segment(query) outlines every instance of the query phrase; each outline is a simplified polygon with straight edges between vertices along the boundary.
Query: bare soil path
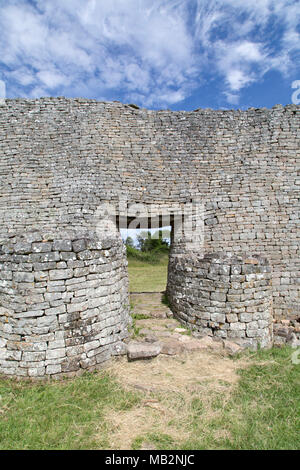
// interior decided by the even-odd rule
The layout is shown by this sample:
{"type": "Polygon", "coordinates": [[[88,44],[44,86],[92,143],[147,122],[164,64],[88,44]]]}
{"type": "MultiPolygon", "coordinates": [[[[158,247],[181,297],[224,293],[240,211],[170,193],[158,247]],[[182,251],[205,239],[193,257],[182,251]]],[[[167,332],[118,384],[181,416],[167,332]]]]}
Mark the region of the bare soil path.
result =
{"type": "MultiPolygon", "coordinates": [[[[168,307],[161,302],[162,293],[131,294],[132,314],[138,318],[134,319],[137,333],[133,339],[136,343],[162,344],[162,352],[153,359],[129,361],[126,356],[120,357],[114,361],[110,369],[124,387],[144,393],[144,398],[141,403],[131,409],[111,414],[111,449],[129,449],[138,444],[141,449],[156,449],[155,436],[166,436],[178,443],[191,439],[193,434],[191,420],[195,413],[195,402],[201,407],[201,418],[204,436],[210,426],[211,421],[218,418],[222,411],[214,406],[215,400],[221,399],[224,404],[229,400],[232,391],[238,380],[237,370],[246,366],[247,358],[232,360],[222,342],[214,341],[210,338],[194,338],[172,315],[168,307]],[[139,316],[147,316],[147,318],[139,318],[139,316]]],[[[218,429],[218,437],[223,433],[225,437],[228,432],[225,425],[224,429],[218,429]]]]}

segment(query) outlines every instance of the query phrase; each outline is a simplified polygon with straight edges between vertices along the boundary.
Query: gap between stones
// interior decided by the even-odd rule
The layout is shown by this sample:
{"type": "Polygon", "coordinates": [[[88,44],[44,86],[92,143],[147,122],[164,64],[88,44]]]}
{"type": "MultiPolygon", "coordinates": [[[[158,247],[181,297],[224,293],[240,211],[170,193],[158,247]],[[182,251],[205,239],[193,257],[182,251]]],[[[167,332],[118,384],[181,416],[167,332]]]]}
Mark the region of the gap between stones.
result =
{"type": "Polygon", "coordinates": [[[129,361],[150,359],[159,355],[175,356],[181,354],[204,350],[208,350],[232,355],[242,351],[242,347],[228,340],[224,340],[206,335],[202,336],[197,332],[184,327],[179,321],[175,319],[172,312],[168,306],[163,303],[163,298],[164,292],[150,292],[146,293],[130,293],[131,311],[133,322],[130,337],[125,340],[127,357],[129,361]]]}

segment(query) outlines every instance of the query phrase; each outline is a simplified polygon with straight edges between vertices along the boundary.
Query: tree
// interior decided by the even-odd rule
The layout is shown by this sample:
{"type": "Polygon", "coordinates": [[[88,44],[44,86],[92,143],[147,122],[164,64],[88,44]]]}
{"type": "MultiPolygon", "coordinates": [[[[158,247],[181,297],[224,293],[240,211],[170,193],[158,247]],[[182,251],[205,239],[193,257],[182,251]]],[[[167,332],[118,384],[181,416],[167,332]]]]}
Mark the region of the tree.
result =
{"type": "Polygon", "coordinates": [[[132,238],[133,237],[128,236],[125,241],[125,245],[130,247],[134,248],[134,242],[132,238]]]}
{"type": "Polygon", "coordinates": [[[169,242],[168,242],[170,235],[170,231],[166,230],[160,230],[155,232],[152,236],[150,231],[146,232],[146,231],[141,232],[137,237],[138,247],[142,252],[157,251],[168,251],[169,247],[169,242]]]}

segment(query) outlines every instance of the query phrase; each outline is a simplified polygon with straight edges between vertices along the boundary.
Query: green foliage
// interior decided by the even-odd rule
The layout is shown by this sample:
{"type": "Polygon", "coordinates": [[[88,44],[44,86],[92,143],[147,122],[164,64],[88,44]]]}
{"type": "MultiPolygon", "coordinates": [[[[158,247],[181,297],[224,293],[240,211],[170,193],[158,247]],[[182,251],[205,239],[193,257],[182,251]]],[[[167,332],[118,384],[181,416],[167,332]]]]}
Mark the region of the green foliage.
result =
{"type": "Polygon", "coordinates": [[[137,236],[138,244],[139,249],[143,252],[158,252],[167,253],[169,250],[169,245],[168,241],[170,234],[169,230],[167,235],[165,231],[159,230],[152,235],[150,231],[146,232],[143,232],[137,236]]]}
{"type": "Polygon", "coordinates": [[[132,238],[133,237],[128,236],[126,239],[125,244],[127,247],[131,247],[134,248],[134,242],[132,238]]]}
{"type": "Polygon", "coordinates": [[[140,329],[142,328],[137,327],[136,323],[136,319],[135,316],[132,316],[132,322],[130,328],[129,326],[129,330],[131,335],[132,340],[133,339],[137,337],[140,336],[140,329]]]}
{"type": "Polygon", "coordinates": [[[163,254],[168,252],[168,246],[166,251],[161,250],[160,248],[149,251],[144,252],[140,250],[130,246],[126,247],[127,252],[127,256],[129,260],[132,259],[138,260],[145,263],[152,264],[152,265],[159,264],[162,258],[163,254]]]}
{"type": "Polygon", "coordinates": [[[129,261],[136,260],[146,264],[154,265],[161,264],[161,263],[169,253],[169,248],[168,237],[171,233],[168,231],[164,231],[160,230],[151,236],[151,232],[143,232],[137,236],[138,242],[138,248],[134,247],[133,239],[131,237],[127,237],[126,242],[127,257],[129,261]]]}

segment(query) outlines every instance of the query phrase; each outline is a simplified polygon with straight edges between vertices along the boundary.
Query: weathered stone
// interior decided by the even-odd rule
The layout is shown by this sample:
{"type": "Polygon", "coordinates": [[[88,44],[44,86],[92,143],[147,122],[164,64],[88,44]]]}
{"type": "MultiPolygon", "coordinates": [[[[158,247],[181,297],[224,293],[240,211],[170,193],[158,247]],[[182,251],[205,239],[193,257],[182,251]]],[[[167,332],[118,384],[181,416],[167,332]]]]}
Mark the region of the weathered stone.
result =
{"type": "Polygon", "coordinates": [[[54,251],[65,252],[70,252],[72,249],[72,244],[71,240],[55,240],[53,243],[53,249],[54,251]]]}
{"type": "Polygon", "coordinates": [[[80,240],[78,240],[73,242],[73,250],[75,253],[80,252],[86,250],[86,240],[84,239],[80,240]]]}
{"type": "Polygon", "coordinates": [[[167,338],[160,342],[161,346],[161,354],[172,355],[180,354],[183,350],[184,348],[183,344],[178,341],[178,340],[170,338],[170,339],[167,338]]]}
{"type": "Polygon", "coordinates": [[[227,340],[223,340],[224,349],[231,355],[234,355],[242,351],[243,349],[241,346],[231,341],[227,340]]]}
{"type": "Polygon", "coordinates": [[[158,337],[155,335],[150,333],[148,334],[144,337],[144,341],[150,343],[154,343],[158,341],[158,337]]]}
{"type": "Polygon", "coordinates": [[[61,373],[62,369],[61,365],[60,364],[56,364],[54,365],[48,365],[46,368],[46,373],[47,375],[51,375],[59,373],[61,373]]]}
{"type": "Polygon", "coordinates": [[[21,282],[30,283],[34,282],[34,275],[33,273],[25,272],[15,272],[13,276],[15,282],[21,282]]]}
{"type": "Polygon", "coordinates": [[[50,280],[56,280],[69,279],[73,277],[73,269],[59,269],[55,270],[50,270],[49,273],[50,280]]]}
{"type": "Polygon", "coordinates": [[[272,341],[272,335],[268,326],[272,317],[271,300],[272,293],[269,279],[265,272],[267,265],[267,259],[247,257],[242,253],[238,256],[232,253],[208,253],[194,256],[187,252],[179,257],[171,250],[168,285],[167,290],[169,300],[175,316],[200,333],[225,339],[231,337],[244,338],[245,343],[249,342],[245,332],[247,327],[250,332],[251,338],[256,338],[257,344],[262,342],[261,338],[267,337],[270,345],[272,341]],[[243,266],[255,267],[256,274],[248,274],[260,280],[251,280],[245,284],[245,276],[240,276],[243,266]],[[265,311],[264,323],[258,323],[261,314],[258,310],[263,307],[265,311]],[[264,298],[268,300],[264,306],[264,298]],[[245,310],[253,309],[253,313],[245,310]]]}
{"type": "Polygon", "coordinates": [[[161,350],[161,345],[159,342],[157,343],[131,342],[127,345],[127,356],[129,360],[146,359],[152,358],[155,357],[160,354],[161,350]]]}
{"type": "Polygon", "coordinates": [[[35,242],[36,243],[32,243],[32,249],[33,253],[41,253],[50,252],[52,249],[52,243],[46,242],[39,243],[35,242]]]}
{"type": "Polygon", "coordinates": [[[62,358],[66,356],[66,349],[64,348],[60,348],[56,349],[52,349],[47,351],[46,354],[46,359],[53,359],[62,358]]]}
{"type": "MultiPolygon", "coordinates": [[[[114,207],[120,228],[127,208],[138,201],[161,220],[171,213],[175,228],[176,213],[191,222],[191,233],[174,233],[169,265],[168,296],[174,315],[185,326],[216,337],[240,339],[246,345],[268,347],[272,340],[272,310],[276,318],[299,318],[299,270],[297,254],[299,250],[299,179],[296,175],[299,150],[299,105],[277,106],[271,109],[227,110],[197,110],[193,112],[151,111],[117,103],[102,103],[92,100],[56,98],[45,98],[37,100],[5,100],[5,106],[0,107],[0,172],[1,176],[0,253],[0,307],[8,310],[1,315],[0,336],[17,340],[35,335],[55,334],[60,328],[67,338],[82,344],[94,341],[94,324],[106,349],[95,350],[95,362],[82,358],[63,366],[76,374],[80,367],[97,366],[110,357],[113,347],[125,333],[129,318],[127,280],[125,255],[117,238],[98,216],[103,203],[114,207]],[[45,315],[45,310],[76,304],[77,300],[90,308],[76,312],[45,315]],[[41,302],[40,294],[67,291],[70,296],[41,302]],[[69,277],[68,270],[89,267],[89,273],[75,278],[69,277]],[[109,288],[98,296],[92,291],[99,286],[109,288]],[[203,203],[200,212],[194,203],[196,198],[203,203]],[[200,226],[204,229],[202,234],[193,229],[200,226]],[[27,317],[33,312],[38,312],[39,316],[27,317]],[[26,303],[30,297],[38,301],[26,303]]],[[[43,374],[43,365],[31,365],[34,361],[24,361],[23,357],[10,366],[0,360],[0,372],[22,376],[43,374]]],[[[278,337],[286,343],[292,334],[278,337]]]]}

